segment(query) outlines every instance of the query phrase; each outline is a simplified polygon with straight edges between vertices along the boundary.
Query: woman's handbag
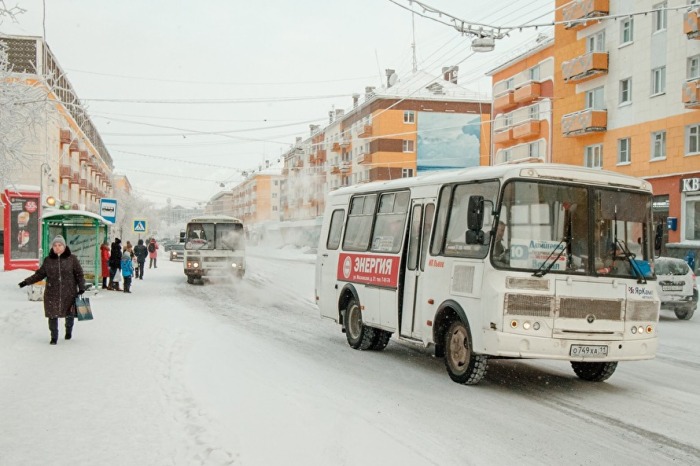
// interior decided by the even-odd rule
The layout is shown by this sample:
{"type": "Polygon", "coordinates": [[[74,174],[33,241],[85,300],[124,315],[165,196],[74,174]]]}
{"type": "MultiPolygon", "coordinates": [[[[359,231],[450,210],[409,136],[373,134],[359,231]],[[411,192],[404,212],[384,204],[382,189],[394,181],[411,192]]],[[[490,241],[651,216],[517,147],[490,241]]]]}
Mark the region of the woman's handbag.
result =
{"type": "Polygon", "coordinates": [[[89,298],[85,298],[80,295],[76,297],[75,302],[76,316],[79,321],[88,320],[92,320],[93,316],[92,312],[89,298]]]}

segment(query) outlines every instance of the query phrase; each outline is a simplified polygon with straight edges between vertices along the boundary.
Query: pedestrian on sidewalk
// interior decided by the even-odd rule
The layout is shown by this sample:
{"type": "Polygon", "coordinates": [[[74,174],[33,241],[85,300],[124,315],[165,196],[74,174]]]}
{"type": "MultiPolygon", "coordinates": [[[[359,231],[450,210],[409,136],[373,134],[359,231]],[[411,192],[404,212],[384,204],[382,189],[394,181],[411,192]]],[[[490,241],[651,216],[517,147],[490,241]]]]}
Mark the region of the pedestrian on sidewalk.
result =
{"type": "Polygon", "coordinates": [[[149,260],[150,258],[149,265],[149,269],[152,267],[157,269],[157,252],[159,248],[158,244],[155,239],[156,238],[151,238],[148,246],[149,260]]]}
{"type": "Polygon", "coordinates": [[[144,243],[143,239],[139,239],[137,244],[134,248],[134,253],[136,257],[137,263],[137,272],[134,277],[143,280],[143,273],[145,266],[145,261],[148,254],[148,250],[144,243]]]}
{"type": "Polygon", "coordinates": [[[132,278],[133,272],[133,264],[131,255],[128,251],[124,251],[121,266],[122,274],[124,282],[124,293],[131,293],[130,289],[131,285],[132,278]]]}
{"type": "Polygon", "coordinates": [[[102,289],[106,289],[109,276],[110,276],[110,271],[108,262],[110,257],[110,250],[109,243],[106,239],[100,247],[101,265],[102,289]]]}
{"type": "Polygon", "coordinates": [[[74,309],[76,296],[84,294],[85,288],[85,282],[82,268],[77,256],[72,254],[63,236],[59,235],[53,239],[51,249],[48,256],[44,260],[40,268],[32,275],[18,284],[20,288],[27,286],[45,279],[46,281],[44,292],[44,312],[47,319],[50,331],[50,345],[56,345],[58,338],[58,318],[65,318],[65,340],[71,340],[74,321],[74,309]]]}
{"type": "Polygon", "coordinates": [[[121,247],[121,241],[119,238],[115,238],[114,242],[111,245],[111,249],[109,262],[110,272],[110,279],[108,289],[112,290],[115,289],[119,292],[119,286],[118,281],[115,281],[115,276],[118,271],[120,271],[121,267],[122,252],[121,247]]]}

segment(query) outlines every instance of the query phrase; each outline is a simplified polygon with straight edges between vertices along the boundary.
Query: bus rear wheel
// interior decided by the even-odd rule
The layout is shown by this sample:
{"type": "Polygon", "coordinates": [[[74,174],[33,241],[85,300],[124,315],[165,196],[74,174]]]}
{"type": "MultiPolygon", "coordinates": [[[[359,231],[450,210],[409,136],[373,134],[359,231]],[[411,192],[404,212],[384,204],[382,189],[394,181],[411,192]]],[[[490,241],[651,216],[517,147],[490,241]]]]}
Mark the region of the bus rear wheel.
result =
{"type": "Polygon", "coordinates": [[[375,329],[375,336],[369,349],[377,351],[381,351],[385,349],[391,337],[392,333],[384,330],[375,329]]]}
{"type": "Polygon", "coordinates": [[[617,361],[611,362],[586,362],[572,361],[571,364],[574,371],[579,378],[588,381],[599,382],[607,380],[614,372],[618,363],[617,361]]]}
{"type": "Polygon", "coordinates": [[[485,375],[488,367],[488,356],[482,355],[474,354],[472,348],[469,327],[459,319],[451,323],[445,335],[444,341],[445,363],[448,374],[453,381],[461,384],[472,385],[479,383],[485,375]]]}
{"type": "Polygon", "coordinates": [[[349,345],[354,349],[365,350],[370,349],[375,339],[375,329],[374,329],[363,324],[361,310],[359,304],[355,299],[351,299],[348,303],[345,311],[344,322],[346,337],[349,345]]]}

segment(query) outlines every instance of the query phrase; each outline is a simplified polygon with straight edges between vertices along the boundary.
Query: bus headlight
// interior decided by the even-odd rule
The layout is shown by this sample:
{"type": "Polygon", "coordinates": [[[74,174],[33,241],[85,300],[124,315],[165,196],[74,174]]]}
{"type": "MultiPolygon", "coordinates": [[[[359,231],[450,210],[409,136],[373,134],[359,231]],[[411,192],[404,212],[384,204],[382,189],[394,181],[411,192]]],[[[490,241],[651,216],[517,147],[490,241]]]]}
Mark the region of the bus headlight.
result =
{"type": "Polygon", "coordinates": [[[637,328],[636,326],[632,326],[631,328],[631,332],[632,334],[636,334],[637,332],[637,328]]]}
{"type": "Polygon", "coordinates": [[[235,268],[233,269],[237,268],[237,264],[236,263],[232,263],[232,268],[235,268]]]}
{"type": "Polygon", "coordinates": [[[529,330],[531,326],[530,322],[527,321],[523,323],[523,327],[525,330],[529,330]]]}

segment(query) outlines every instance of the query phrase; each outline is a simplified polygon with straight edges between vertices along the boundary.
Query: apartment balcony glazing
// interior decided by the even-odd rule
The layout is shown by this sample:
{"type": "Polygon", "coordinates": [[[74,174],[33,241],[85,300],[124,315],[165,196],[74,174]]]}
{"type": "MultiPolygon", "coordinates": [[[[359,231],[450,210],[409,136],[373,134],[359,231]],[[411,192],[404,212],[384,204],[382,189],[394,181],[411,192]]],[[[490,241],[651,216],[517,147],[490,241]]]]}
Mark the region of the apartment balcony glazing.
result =
{"type": "Polygon", "coordinates": [[[80,179],[79,182],[79,186],[80,190],[85,191],[88,189],[88,183],[86,179],[80,179]]]}
{"type": "Polygon", "coordinates": [[[541,86],[539,82],[534,82],[530,81],[515,89],[514,94],[514,102],[518,104],[523,104],[528,103],[540,98],[541,94],[541,86]]]}
{"type": "Polygon", "coordinates": [[[682,100],[684,105],[686,109],[696,109],[700,108],[700,79],[695,79],[695,80],[684,82],[682,88],[682,100]]]}
{"type": "Polygon", "coordinates": [[[568,83],[579,83],[596,77],[603,74],[607,74],[608,70],[608,52],[589,52],[585,54],[563,63],[562,66],[562,73],[564,81],[568,83]]]}
{"type": "Polygon", "coordinates": [[[89,159],[87,150],[80,150],[79,153],[79,161],[81,162],[85,162],[87,163],[89,159]]]}
{"type": "Polygon", "coordinates": [[[584,135],[595,132],[602,132],[607,131],[607,110],[586,109],[581,111],[562,116],[562,135],[566,137],[572,137],[584,135]]]}
{"type": "Polygon", "coordinates": [[[696,7],[691,10],[685,13],[683,23],[684,33],[687,35],[688,39],[700,39],[700,7],[696,7]]]}
{"type": "Polygon", "coordinates": [[[72,139],[71,132],[69,129],[61,129],[59,135],[60,133],[60,137],[59,139],[61,144],[70,144],[72,139]]]}
{"type": "Polygon", "coordinates": [[[516,125],[512,128],[512,135],[513,139],[519,140],[530,139],[534,138],[539,137],[540,133],[540,120],[529,120],[516,125]]]}
{"type": "Polygon", "coordinates": [[[609,0],[573,0],[564,6],[562,10],[562,15],[565,22],[565,28],[575,30],[582,29],[594,23],[593,21],[596,17],[607,16],[609,12],[609,0]]]}
{"type": "Polygon", "coordinates": [[[512,131],[510,127],[497,131],[494,131],[493,142],[497,144],[502,144],[512,139],[512,131]]]}
{"type": "Polygon", "coordinates": [[[508,110],[512,108],[516,105],[514,97],[514,90],[509,90],[499,95],[494,97],[493,107],[496,112],[504,111],[508,110]]]}
{"type": "Polygon", "coordinates": [[[79,184],[80,180],[80,175],[78,172],[74,171],[72,171],[71,178],[71,184],[79,184]]]}

